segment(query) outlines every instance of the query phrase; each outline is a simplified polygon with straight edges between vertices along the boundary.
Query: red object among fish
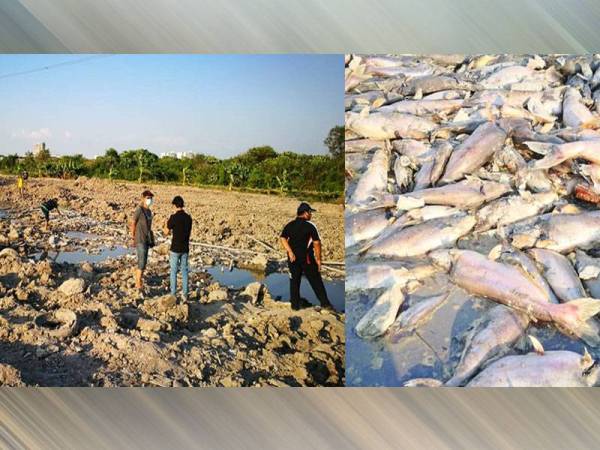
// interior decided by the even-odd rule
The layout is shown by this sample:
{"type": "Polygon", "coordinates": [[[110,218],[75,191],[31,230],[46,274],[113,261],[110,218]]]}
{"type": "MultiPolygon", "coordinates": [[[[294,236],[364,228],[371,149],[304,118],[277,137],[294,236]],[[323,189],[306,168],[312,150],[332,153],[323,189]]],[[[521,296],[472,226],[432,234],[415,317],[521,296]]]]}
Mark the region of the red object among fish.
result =
{"type": "Polygon", "coordinates": [[[575,188],[575,197],[582,200],[593,203],[600,203],[600,196],[587,186],[579,184],[575,188]]]}

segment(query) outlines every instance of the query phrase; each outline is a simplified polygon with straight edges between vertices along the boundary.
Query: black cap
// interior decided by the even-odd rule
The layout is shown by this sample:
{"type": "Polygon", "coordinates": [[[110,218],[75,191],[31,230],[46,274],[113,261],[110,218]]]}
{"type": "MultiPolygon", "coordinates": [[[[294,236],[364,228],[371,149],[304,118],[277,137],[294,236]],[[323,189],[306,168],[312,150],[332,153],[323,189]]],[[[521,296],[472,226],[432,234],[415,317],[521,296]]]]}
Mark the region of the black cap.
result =
{"type": "Polygon", "coordinates": [[[301,202],[297,209],[297,215],[300,215],[305,212],[316,212],[316,210],[311,207],[308,203],[304,202],[301,202]]]}
{"type": "Polygon", "coordinates": [[[150,197],[152,197],[155,195],[151,192],[152,191],[146,190],[142,193],[142,197],[146,198],[150,197]]]}

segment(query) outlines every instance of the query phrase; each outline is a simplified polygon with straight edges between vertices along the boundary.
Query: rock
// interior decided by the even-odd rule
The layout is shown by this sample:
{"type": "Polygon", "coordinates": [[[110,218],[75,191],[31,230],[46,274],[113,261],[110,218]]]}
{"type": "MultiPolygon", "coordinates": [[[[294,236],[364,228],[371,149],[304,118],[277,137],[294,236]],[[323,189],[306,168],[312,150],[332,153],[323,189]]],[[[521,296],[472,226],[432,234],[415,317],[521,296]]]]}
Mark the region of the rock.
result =
{"type": "Polygon", "coordinates": [[[88,262],[85,262],[81,264],[81,270],[84,272],[89,273],[93,273],[94,271],[94,269],[92,265],[88,262]]]}
{"type": "Polygon", "coordinates": [[[255,255],[252,260],[240,263],[240,267],[261,272],[265,272],[269,263],[268,258],[263,255],[255,255]]]}
{"type": "Polygon", "coordinates": [[[228,299],[228,295],[227,290],[222,289],[218,289],[218,290],[211,291],[208,296],[208,298],[209,302],[218,301],[224,301],[228,299]]]}
{"type": "Polygon", "coordinates": [[[58,238],[54,235],[52,235],[48,240],[49,245],[54,246],[56,246],[58,243],[58,238]]]}
{"type": "Polygon", "coordinates": [[[21,378],[21,374],[19,370],[12,366],[7,364],[0,364],[0,386],[16,387],[25,386],[21,378]]]}
{"type": "Polygon", "coordinates": [[[4,248],[0,253],[0,258],[4,258],[19,259],[19,255],[17,251],[15,249],[8,247],[9,248],[4,248]]]}
{"type": "Polygon", "coordinates": [[[143,330],[141,331],[155,332],[160,330],[161,328],[161,324],[159,321],[155,320],[151,320],[140,318],[139,318],[136,325],[138,329],[143,330]]]}
{"type": "Polygon", "coordinates": [[[246,286],[244,290],[241,295],[247,297],[252,304],[257,304],[261,303],[263,298],[264,292],[264,285],[259,282],[253,282],[246,286]]]}
{"type": "Polygon", "coordinates": [[[29,297],[29,293],[23,289],[17,288],[15,291],[15,295],[18,300],[21,301],[27,301],[29,297]]]}
{"type": "Polygon", "coordinates": [[[58,290],[66,296],[70,296],[82,293],[85,289],[85,281],[80,278],[72,278],[62,283],[58,290]]]}
{"type": "Polygon", "coordinates": [[[153,301],[152,306],[155,309],[159,312],[165,312],[172,308],[176,305],[176,301],[177,301],[176,297],[169,294],[161,297],[153,301]]]}
{"type": "Polygon", "coordinates": [[[34,324],[41,330],[53,337],[62,338],[68,337],[74,333],[77,327],[77,315],[72,311],[65,308],[60,309],[38,315],[34,320],[34,324]]]}
{"type": "Polygon", "coordinates": [[[19,238],[19,234],[17,230],[13,228],[11,228],[7,236],[8,240],[11,241],[17,241],[19,238]]]}
{"type": "Polygon", "coordinates": [[[217,330],[214,328],[209,328],[207,329],[202,331],[202,334],[206,337],[210,339],[215,338],[217,335],[217,330]]]}

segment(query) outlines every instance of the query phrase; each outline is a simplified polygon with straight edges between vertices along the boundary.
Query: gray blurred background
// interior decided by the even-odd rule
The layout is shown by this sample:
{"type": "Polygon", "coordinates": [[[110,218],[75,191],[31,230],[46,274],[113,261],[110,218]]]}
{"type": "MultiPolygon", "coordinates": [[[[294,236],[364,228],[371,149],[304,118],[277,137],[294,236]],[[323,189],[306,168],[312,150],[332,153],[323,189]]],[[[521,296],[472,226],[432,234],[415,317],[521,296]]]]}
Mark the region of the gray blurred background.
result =
{"type": "MultiPolygon", "coordinates": [[[[0,448],[95,448],[120,447],[149,448],[420,448],[597,448],[600,435],[600,389],[499,389],[477,390],[435,389],[184,389],[4,389],[0,390],[0,448]]],[[[290,0],[223,0],[218,2],[176,0],[0,0],[0,53],[78,52],[279,53],[289,52],[434,53],[582,53],[599,51],[600,2],[591,0],[506,0],[422,1],[290,0]]]]}

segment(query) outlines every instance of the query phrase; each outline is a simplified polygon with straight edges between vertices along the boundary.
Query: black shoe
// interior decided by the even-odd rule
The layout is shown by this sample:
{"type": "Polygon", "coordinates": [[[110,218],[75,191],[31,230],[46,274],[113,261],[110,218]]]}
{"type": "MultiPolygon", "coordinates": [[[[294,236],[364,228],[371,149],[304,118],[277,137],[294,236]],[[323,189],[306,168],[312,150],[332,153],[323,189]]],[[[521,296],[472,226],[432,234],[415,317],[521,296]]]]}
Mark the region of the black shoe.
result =
{"type": "Polygon", "coordinates": [[[299,309],[304,309],[309,308],[315,306],[307,300],[303,298],[301,298],[299,306],[299,309]]]}

